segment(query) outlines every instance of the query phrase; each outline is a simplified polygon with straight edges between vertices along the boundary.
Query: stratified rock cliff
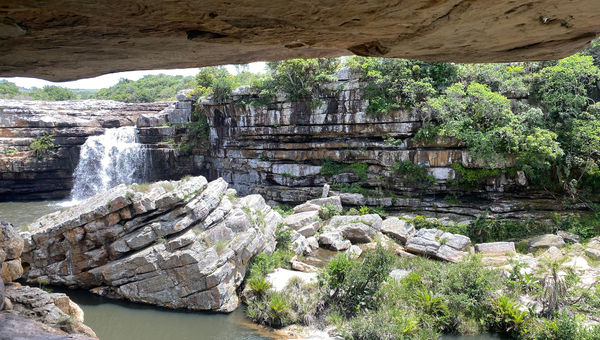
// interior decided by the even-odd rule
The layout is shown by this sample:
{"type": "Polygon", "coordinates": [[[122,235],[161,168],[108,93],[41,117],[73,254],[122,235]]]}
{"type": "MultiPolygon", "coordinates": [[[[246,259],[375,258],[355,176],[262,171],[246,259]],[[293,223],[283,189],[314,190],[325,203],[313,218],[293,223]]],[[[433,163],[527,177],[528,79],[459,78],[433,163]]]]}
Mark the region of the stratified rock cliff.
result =
{"type": "MultiPolygon", "coordinates": [[[[88,136],[101,134],[108,128],[134,125],[140,115],[162,112],[172,112],[176,110],[174,103],[165,102],[151,103],[124,103],[111,101],[89,100],[51,102],[33,101],[0,100],[0,200],[16,200],[58,198],[67,197],[73,185],[72,176],[79,159],[79,149],[88,136]],[[51,135],[55,147],[49,155],[39,158],[34,156],[30,144],[44,135],[51,135]]],[[[182,176],[182,174],[193,173],[192,166],[187,166],[187,160],[163,148],[156,147],[151,143],[146,146],[149,153],[150,167],[163,168],[163,172],[153,171],[156,176],[147,180],[155,180],[182,176]],[[179,161],[186,163],[184,166],[173,166],[179,161]]]]}
{"type": "Polygon", "coordinates": [[[384,115],[366,114],[368,100],[364,99],[364,86],[345,68],[337,74],[339,81],[329,85],[330,93],[306,102],[295,102],[288,100],[285,94],[280,94],[265,106],[249,105],[258,97],[250,87],[242,87],[234,91],[232,99],[225,103],[216,103],[209,99],[198,104],[197,110],[207,114],[211,132],[211,145],[208,166],[211,176],[221,176],[242,194],[257,193],[270,200],[297,204],[319,196],[325,183],[331,184],[334,191],[339,191],[343,204],[349,206],[379,206],[393,210],[427,212],[431,214],[452,214],[461,218],[471,218],[489,210],[493,214],[508,217],[546,215],[549,211],[561,208],[555,200],[528,186],[524,174],[511,168],[515,164],[500,164],[496,173],[477,186],[462,186],[453,165],[468,169],[477,169],[483,166],[471,159],[466,147],[452,140],[437,140],[425,143],[416,140],[415,135],[422,125],[419,116],[413,111],[401,111],[384,115]],[[413,173],[398,171],[398,164],[410,167],[413,173]]]}
{"type": "Polygon", "coordinates": [[[249,259],[258,252],[274,250],[274,229],[281,219],[258,194],[236,199],[235,192],[227,189],[227,184],[222,178],[208,183],[204,177],[192,177],[170,182],[166,181],[146,185],[118,186],[105,193],[97,195],[72,208],[43,217],[29,226],[31,233],[24,233],[25,247],[23,258],[26,281],[33,282],[42,279],[51,283],[88,288],[99,294],[172,308],[184,308],[197,310],[232,311],[239,305],[236,290],[243,280],[249,259]]]}

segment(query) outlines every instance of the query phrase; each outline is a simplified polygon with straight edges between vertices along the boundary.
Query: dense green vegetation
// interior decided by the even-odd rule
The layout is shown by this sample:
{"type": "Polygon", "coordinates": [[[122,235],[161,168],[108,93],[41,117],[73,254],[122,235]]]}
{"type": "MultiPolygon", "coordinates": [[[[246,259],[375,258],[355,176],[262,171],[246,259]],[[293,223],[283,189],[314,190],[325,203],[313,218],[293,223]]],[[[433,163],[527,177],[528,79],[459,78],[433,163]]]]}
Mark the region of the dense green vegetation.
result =
{"type": "Polygon", "coordinates": [[[46,134],[41,136],[35,140],[31,143],[30,142],[30,147],[32,151],[34,156],[38,159],[43,159],[49,156],[53,153],[56,148],[53,136],[49,134],[46,134]]]}
{"type": "Polygon", "coordinates": [[[334,326],[337,334],[347,339],[436,339],[442,334],[476,334],[484,332],[498,332],[514,339],[599,339],[600,326],[585,326],[585,313],[600,311],[600,286],[596,285],[593,289],[584,289],[577,285],[579,277],[571,272],[564,278],[556,274],[561,267],[559,262],[546,262],[538,272],[530,274],[522,271],[523,265],[516,261],[508,275],[483,265],[479,257],[471,256],[456,264],[446,263],[420,258],[406,259],[397,257],[380,244],[374,251],[368,252],[358,260],[340,253],[321,269],[316,283],[306,283],[298,279],[291,280],[282,292],[274,292],[263,276],[281,259],[281,248],[272,255],[261,254],[253,262],[250,278],[247,282],[247,314],[253,321],[274,327],[281,327],[291,324],[302,324],[320,328],[334,326]],[[517,300],[522,295],[528,295],[543,304],[540,310],[524,308],[517,300]],[[406,276],[394,280],[388,274],[392,268],[406,270],[406,276]]]}
{"type": "Polygon", "coordinates": [[[158,75],[147,75],[140,79],[135,81],[126,79],[122,79],[116,84],[108,88],[99,90],[93,97],[97,99],[105,99],[126,102],[150,102],[171,100],[175,100],[176,93],[183,89],[188,89],[193,87],[194,77],[174,76],[160,74],[158,75]]]}
{"type": "Polygon", "coordinates": [[[160,74],[158,75],[148,75],[138,80],[134,81],[126,79],[122,79],[116,84],[108,88],[96,90],[69,89],[51,85],[40,88],[23,89],[18,87],[14,84],[5,80],[0,81],[0,99],[19,99],[53,101],[83,99],[102,99],[126,102],[150,102],[171,100],[175,100],[176,93],[183,89],[194,88],[194,77],[174,76],[160,74]]]}

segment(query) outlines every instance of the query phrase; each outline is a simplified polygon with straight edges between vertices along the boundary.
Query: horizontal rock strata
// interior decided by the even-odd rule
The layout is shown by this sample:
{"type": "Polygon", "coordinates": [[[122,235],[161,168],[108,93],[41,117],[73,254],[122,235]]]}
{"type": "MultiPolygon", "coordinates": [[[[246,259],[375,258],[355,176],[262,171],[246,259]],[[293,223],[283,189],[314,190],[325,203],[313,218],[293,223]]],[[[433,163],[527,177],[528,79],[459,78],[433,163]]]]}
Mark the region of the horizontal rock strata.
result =
{"type": "Polygon", "coordinates": [[[248,260],[261,251],[272,251],[275,244],[273,232],[282,217],[269,207],[258,194],[236,199],[234,191],[227,191],[227,184],[222,178],[208,183],[204,177],[192,177],[170,182],[166,181],[144,185],[118,186],[105,193],[97,195],[72,208],[45,216],[30,225],[30,233],[23,233],[26,243],[23,259],[26,268],[25,279],[32,283],[40,279],[56,284],[88,288],[99,294],[172,308],[184,308],[196,310],[231,311],[237,307],[238,299],[235,292],[244,277],[248,260]]]}
{"type": "MultiPolygon", "coordinates": [[[[73,184],[73,173],[78,163],[80,147],[89,136],[103,134],[104,129],[135,125],[139,117],[161,113],[166,117],[164,122],[179,121],[186,111],[177,107],[179,104],[168,102],[146,103],[125,103],[101,100],[85,100],[52,102],[34,101],[0,100],[0,200],[20,200],[62,198],[68,196],[73,184]],[[30,144],[43,135],[51,135],[55,147],[49,155],[40,159],[34,156],[30,144]]],[[[165,145],[157,145],[156,140],[167,140],[175,131],[168,126],[162,127],[157,122],[157,128],[140,130],[140,143],[145,144],[148,154],[150,181],[169,178],[178,178],[186,174],[198,174],[192,158],[179,156],[176,151],[165,145]]],[[[187,115],[191,112],[191,105],[188,101],[187,115]]]]}
{"type": "Polygon", "coordinates": [[[141,3],[112,0],[85,2],[74,0],[39,2],[6,0],[0,10],[0,36],[3,52],[0,56],[0,75],[39,77],[55,81],[73,79],[126,70],[179,68],[305,57],[326,57],[356,54],[365,56],[415,58],[437,61],[466,61],[470,62],[554,59],[571,54],[583,48],[599,32],[600,10],[595,0],[542,0],[523,3],[508,0],[390,1],[370,0],[334,2],[276,1],[254,1],[246,0],[231,2],[207,0],[200,3],[189,0],[170,2],[152,0],[141,3]]]}

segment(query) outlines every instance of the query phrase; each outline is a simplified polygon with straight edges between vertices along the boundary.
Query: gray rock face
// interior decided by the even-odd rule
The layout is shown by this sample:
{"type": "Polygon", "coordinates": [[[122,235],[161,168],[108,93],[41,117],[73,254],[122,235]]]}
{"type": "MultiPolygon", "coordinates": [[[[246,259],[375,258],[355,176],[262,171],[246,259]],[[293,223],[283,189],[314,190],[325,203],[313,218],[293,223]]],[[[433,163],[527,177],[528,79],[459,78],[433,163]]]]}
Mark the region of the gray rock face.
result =
{"type": "Polygon", "coordinates": [[[412,224],[400,219],[396,217],[389,217],[382,222],[381,232],[398,240],[403,244],[405,244],[409,238],[415,235],[416,231],[412,224]]]}
{"type": "Polygon", "coordinates": [[[504,256],[508,254],[512,255],[516,254],[514,242],[491,242],[489,243],[481,243],[475,245],[475,252],[480,253],[485,256],[504,256]]]}
{"type": "Polygon", "coordinates": [[[96,338],[95,334],[90,328],[83,324],[84,320],[84,316],[83,312],[78,305],[71,301],[68,296],[62,293],[48,293],[41,289],[33,287],[16,285],[7,286],[6,295],[12,304],[12,312],[22,316],[31,318],[36,321],[40,322],[57,330],[72,334],[80,334],[86,337],[91,337],[96,338]]]}
{"type": "Polygon", "coordinates": [[[282,218],[257,195],[231,199],[226,195],[227,183],[221,179],[208,183],[204,177],[192,177],[180,181],[160,182],[142,186],[119,186],[87,200],[78,206],[43,217],[30,226],[30,233],[23,233],[26,244],[23,259],[30,267],[24,277],[31,283],[42,277],[51,283],[90,288],[97,293],[172,308],[182,308],[198,310],[231,311],[237,307],[238,301],[235,291],[243,279],[249,259],[257,253],[275,249],[274,230],[282,218]]]}
{"type": "Polygon", "coordinates": [[[338,230],[326,230],[320,234],[318,242],[321,246],[337,251],[349,249],[351,245],[351,241],[343,239],[342,233],[338,230]]]}
{"type": "Polygon", "coordinates": [[[414,237],[408,238],[405,248],[408,252],[416,254],[425,255],[452,262],[458,262],[462,257],[466,255],[471,240],[466,236],[444,232],[436,229],[419,229],[414,237]]]}
{"type": "Polygon", "coordinates": [[[534,238],[529,241],[529,249],[532,251],[543,248],[549,248],[553,246],[559,248],[565,247],[565,242],[561,236],[550,234],[545,234],[547,235],[542,235],[534,238]]]}
{"type": "Polygon", "coordinates": [[[568,243],[577,243],[580,241],[580,237],[577,235],[567,231],[566,231],[561,230],[557,232],[557,235],[563,238],[564,241],[568,243]]]}
{"type": "Polygon", "coordinates": [[[311,210],[292,214],[286,217],[282,222],[295,230],[298,230],[306,226],[318,221],[319,217],[319,213],[318,210],[311,210]]]}
{"type": "Polygon", "coordinates": [[[17,197],[21,199],[60,198],[68,196],[73,184],[72,175],[78,161],[80,147],[89,136],[102,134],[105,129],[123,126],[133,126],[140,115],[153,114],[164,109],[171,103],[126,103],[102,100],[58,101],[54,102],[34,101],[0,100],[0,200],[11,200],[17,197]],[[45,134],[51,134],[56,148],[51,156],[39,159],[32,155],[31,142],[45,134]]]}
{"type": "Polygon", "coordinates": [[[0,222],[0,279],[5,282],[10,282],[19,278],[23,273],[20,257],[22,253],[24,245],[24,242],[21,236],[17,233],[15,229],[10,223],[0,222]]]}
{"type": "Polygon", "coordinates": [[[15,314],[7,312],[0,312],[0,339],[21,340],[91,340],[95,338],[77,334],[70,335],[63,331],[57,330],[40,322],[15,314]]]}

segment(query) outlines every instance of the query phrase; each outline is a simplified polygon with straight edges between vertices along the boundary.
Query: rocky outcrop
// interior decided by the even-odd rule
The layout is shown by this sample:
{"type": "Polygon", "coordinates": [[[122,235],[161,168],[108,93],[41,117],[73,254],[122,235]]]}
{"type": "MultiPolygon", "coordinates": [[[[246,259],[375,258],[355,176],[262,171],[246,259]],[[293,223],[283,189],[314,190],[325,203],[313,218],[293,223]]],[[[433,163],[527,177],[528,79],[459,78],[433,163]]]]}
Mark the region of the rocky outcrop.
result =
{"type": "Polygon", "coordinates": [[[76,334],[69,334],[65,332],[46,325],[42,323],[13,313],[4,312],[0,314],[0,339],[23,340],[89,340],[94,339],[87,336],[76,334]]]}
{"type": "MultiPolygon", "coordinates": [[[[23,273],[23,270],[20,259],[24,245],[24,241],[11,224],[0,221],[0,279],[4,282],[10,282],[20,278],[23,273]]],[[[4,300],[0,299],[0,305],[4,300]]]]}
{"type": "Polygon", "coordinates": [[[80,307],[71,301],[68,296],[62,293],[49,293],[39,288],[17,285],[9,285],[6,290],[6,294],[11,303],[11,312],[38,322],[69,334],[80,334],[86,337],[96,338],[95,333],[88,327],[84,323],[84,314],[80,307]]]}
{"type": "Polygon", "coordinates": [[[68,196],[73,184],[72,176],[79,159],[79,149],[88,136],[102,134],[106,128],[135,125],[138,116],[161,111],[171,103],[124,103],[111,101],[89,100],[51,102],[33,101],[0,100],[0,200],[15,200],[60,198],[68,196]],[[45,157],[38,158],[33,155],[30,143],[44,135],[51,135],[54,145],[52,152],[45,157]]]}
{"type": "Polygon", "coordinates": [[[80,148],[89,136],[102,134],[106,129],[124,126],[132,126],[138,123],[142,126],[137,133],[147,155],[146,173],[147,181],[177,178],[190,174],[200,174],[203,163],[203,157],[182,154],[166,141],[178,133],[177,129],[167,125],[172,122],[176,123],[184,118],[188,119],[191,112],[191,99],[181,98],[181,102],[132,103],[98,100],[86,100],[53,102],[31,101],[0,100],[0,200],[23,200],[57,198],[67,197],[73,185],[73,174],[79,160],[80,148]],[[51,135],[54,147],[48,156],[38,158],[34,156],[30,144],[44,135],[51,135]],[[144,124],[148,117],[164,117],[163,121],[155,121],[156,126],[150,129],[144,124]]]}
{"type": "Polygon", "coordinates": [[[23,261],[26,268],[25,279],[31,283],[41,279],[50,283],[87,288],[99,294],[167,307],[230,312],[238,306],[237,289],[244,277],[248,261],[256,253],[274,250],[274,229],[281,219],[258,194],[236,199],[234,191],[228,191],[226,182],[220,178],[207,184],[205,177],[192,177],[177,181],[166,181],[145,185],[117,186],[105,193],[94,196],[77,206],[41,218],[29,226],[30,232],[24,233],[25,243],[23,261]]]}
{"type": "Polygon", "coordinates": [[[470,239],[467,237],[462,235],[454,234],[435,229],[421,229],[416,232],[415,236],[408,239],[405,247],[408,252],[421,255],[425,255],[452,262],[458,262],[466,255],[470,245],[470,239]]]}
{"type": "Polygon", "coordinates": [[[208,0],[199,5],[196,1],[186,0],[174,2],[146,1],[141,4],[110,0],[99,2],[85,2],[70,0],[57,2],[34,2],[24,5],[18,1],[7,1],[0,11],[0,37],[3,41],[3,52],[0,56],[0,75],[37,77],[58,81],[94,76],[115,71],[193,67],[306,57],[328,57],[354,54],[366,56],[414,58],[437,61],[466,61],[470,62],[554,59],[571,54],[583,48],[599,31],[600,11],[595,0],[576,0],[572,1],[546,0],[523,3],[506,0],[465,1],[461,0],[424,2],[419,0],[392,2],[374,0],[325,3],[276,1],[260,2],[247,0],[232,2],[208,0]]]}
{"type": "MultiPolygon", "coordinates": [[[[339,195],[344,206],[380,206],[390,211],[415,212],[440,217],[449,216],[458,220],[470,220],[488,210],[491,216],[506,218],[544,217],[563,208],[549,194],[529,188],[519,172],[502,171],[477,187],[465,187],[456,182],[457,175],[453,166],[457,164],[469,169],[477,169],[482,166],[471,159],[464,146],[452,140],[437,140],[426,144],[413,138],[422,125],[417,112],[402,110],[386,115],[372,115],[365,113],[369,103],[364,97],[363,84],[346,69],[341,69],[337,75],[339,82],[328,85],[332,91],[308,102],[295,102],[280,93],[267,106],[254,106],[250,104],[256,94],[251,88],[241,88],[235,91],[231,100],[225,103],[203,100],[196,110],[205,112],[210,126],[209,176],[221,176],[242,194],[259,193],[268,200],[297,204],[321,195],[324,184],[331,183],[330,196],[339,195]],[[418,182],[394,170],[397,162],[411,162],[423,167],[433,182],[418,182]],[[338,173],[323,171],[327,159],[337,165],[338,173]],[[365,173],[357,173],[349,165],[365,167],[365,173]],[[388,137],[394,137],[397,141],[389,144],[388,137]]],[[[503,164],[508,167],[515,164],[503,164]]]]}

